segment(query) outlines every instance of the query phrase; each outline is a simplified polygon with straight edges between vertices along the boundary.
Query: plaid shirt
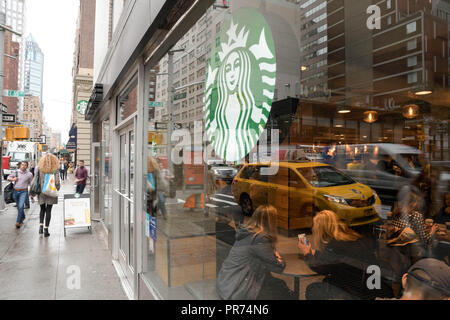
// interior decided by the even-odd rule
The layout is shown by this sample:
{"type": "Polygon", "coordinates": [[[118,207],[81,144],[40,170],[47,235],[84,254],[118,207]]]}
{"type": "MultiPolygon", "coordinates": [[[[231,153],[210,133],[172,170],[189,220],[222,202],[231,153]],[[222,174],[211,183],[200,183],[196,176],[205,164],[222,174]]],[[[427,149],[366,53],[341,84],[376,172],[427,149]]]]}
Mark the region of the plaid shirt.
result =
{"type": "Polygon", "coordinates": [[[428,245],[431,241],[431,234],[426,230],[425,225],[425,221],[423,215],[416,211],[414,211],[406,216],[402,216],[397,218],[393,220],[393,226],[400,228],[405,228],[410,227],[416,234],[424,244],[428,245]]]}

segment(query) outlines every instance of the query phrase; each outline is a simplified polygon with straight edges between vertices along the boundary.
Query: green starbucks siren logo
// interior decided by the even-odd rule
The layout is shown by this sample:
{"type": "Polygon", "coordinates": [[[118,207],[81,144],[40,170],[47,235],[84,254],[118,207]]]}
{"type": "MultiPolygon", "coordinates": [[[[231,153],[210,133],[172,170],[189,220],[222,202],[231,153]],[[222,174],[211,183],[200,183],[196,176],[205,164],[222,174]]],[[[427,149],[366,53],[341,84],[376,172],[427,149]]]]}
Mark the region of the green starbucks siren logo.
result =
{"type": "Polygon", "coordinates": [[[228,161],[237,161],[243,158],[256,144],[266,125],[271,109],[276,78],[276,58],[273,38],[269,27],[264,17],[256,11],[251,9],[241,9],[235,13],[229,21],[225,22],[220,33],[217,38],[216,45],[208,62],[204,101],[204,111],[207,135],[216,153],[228,161]]]}

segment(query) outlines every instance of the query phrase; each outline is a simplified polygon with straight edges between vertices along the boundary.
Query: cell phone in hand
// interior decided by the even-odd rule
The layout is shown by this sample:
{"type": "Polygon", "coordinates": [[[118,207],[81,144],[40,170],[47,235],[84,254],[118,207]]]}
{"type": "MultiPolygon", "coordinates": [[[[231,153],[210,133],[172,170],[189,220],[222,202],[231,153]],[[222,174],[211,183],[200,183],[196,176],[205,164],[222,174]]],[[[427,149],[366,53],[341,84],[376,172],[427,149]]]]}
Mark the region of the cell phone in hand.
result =
{"type": "Polygon", "coordinates": [[[298,239],[304,243],[304,244],[308,246],[309,244],[306,237],[306,234],[302,233],[304,234],[299,234],[298,237],[298,239]]]}

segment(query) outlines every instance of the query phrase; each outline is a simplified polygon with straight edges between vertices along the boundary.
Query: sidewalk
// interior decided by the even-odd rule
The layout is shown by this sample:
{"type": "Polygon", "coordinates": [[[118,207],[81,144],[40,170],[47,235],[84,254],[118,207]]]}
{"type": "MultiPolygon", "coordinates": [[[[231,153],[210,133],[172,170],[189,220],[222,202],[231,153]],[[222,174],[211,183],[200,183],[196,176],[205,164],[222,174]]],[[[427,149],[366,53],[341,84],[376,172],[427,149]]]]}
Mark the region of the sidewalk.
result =
{"type": "Polygon", "coordinates": [[[112,263],[112,258],[107,246],[107,237],[101,222],[93,222],[93,230],[92,234],[86,229],[77,229],[67,230],[67,236],[64,238],[63,219],[63,194],[74,193],[75,188],[72,177],[62,183],[58,204],[53,207],[49,231],[51,236],[46,238],[38,234],[40,208],[37,202],[31,203],[31,208],[25,211],[26,217],[24,224],[20,229],[16,229],[15,224],[17,213],[17,208],[10,204],[5,212],[0,212],[0,300],[7,299],[18,299],[22,300],[35,299],[55,300],[68,299],[77,299],[90,300],[103,299],[108,300],[127,299],[118,276],[112,263]],[[76,283],[73,270],[80,270],[80,289],[69,289],[76,283]]]}

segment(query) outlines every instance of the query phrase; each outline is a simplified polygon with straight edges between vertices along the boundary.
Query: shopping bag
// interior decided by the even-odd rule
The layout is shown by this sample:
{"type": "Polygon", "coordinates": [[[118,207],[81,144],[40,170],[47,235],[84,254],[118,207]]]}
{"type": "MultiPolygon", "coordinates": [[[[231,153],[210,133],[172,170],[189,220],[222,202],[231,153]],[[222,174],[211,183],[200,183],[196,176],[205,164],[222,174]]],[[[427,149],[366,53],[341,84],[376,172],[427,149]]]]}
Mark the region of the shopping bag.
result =
{"type": "Polygon", "coordinates": [[[56,188],[55,181],[55,176],[54,174],[50,174],[46,173],[44,177],[44,182],[41,194],[48,196],[48,197],[57,198],[58,196],[58,192],[56,188]]]}
{"type": "Polygon", "coordinates": [[[38,172],[35,176],[32,182],[30,190],[31,195],[38,195],[42,192],[41,188],[40,173],[38,172]]]}
{"type": "Polygon", "coordinates": [[[4,199],[6,204],[14,203],[15,201],[13,196],[14,190],[14,185],[11,181],[4,189],[4,199]]]}

